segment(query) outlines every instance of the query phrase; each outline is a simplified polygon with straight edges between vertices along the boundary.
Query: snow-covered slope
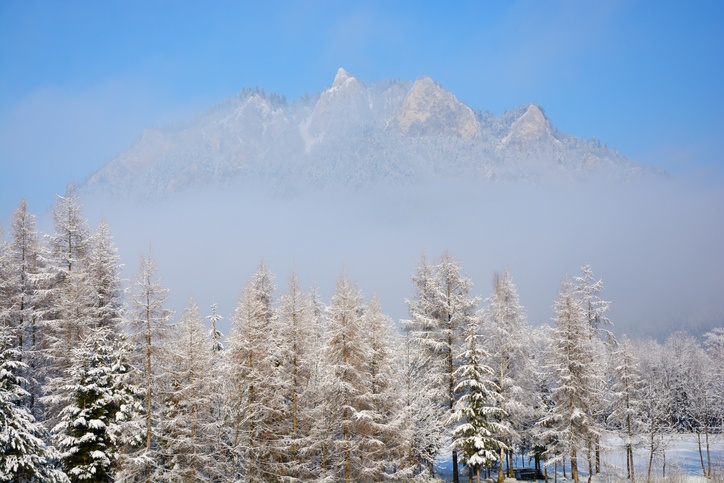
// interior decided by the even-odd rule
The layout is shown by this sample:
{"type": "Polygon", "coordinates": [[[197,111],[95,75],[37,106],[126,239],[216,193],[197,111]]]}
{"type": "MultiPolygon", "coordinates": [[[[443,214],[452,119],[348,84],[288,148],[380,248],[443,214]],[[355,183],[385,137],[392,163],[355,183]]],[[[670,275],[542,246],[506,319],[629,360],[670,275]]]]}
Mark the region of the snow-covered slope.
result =
{"type": "Polygon", "coordinates": [[[625,179],[648,172],[607,147],[558,132],[537,105],[525,105],[499,116],[474,111],[428,77],[413,82],[389,81],[367,85],[340,67],[330,87],[318,94],[289,103],[281,97],[258,90],[246,90],[182,126],[171,129],[146,129],[130,148],[101,168],[87,180],[84,190],[144,199],[163,197],[167,194],[191,190],[196,191],[222,186],[265,185],[275,191],[298,192],[325,187],[359,188],[377,183],[412,184],[429,178],[497,179],[534,181],[550,179],[571,180],[601,176],[625,179]]]}

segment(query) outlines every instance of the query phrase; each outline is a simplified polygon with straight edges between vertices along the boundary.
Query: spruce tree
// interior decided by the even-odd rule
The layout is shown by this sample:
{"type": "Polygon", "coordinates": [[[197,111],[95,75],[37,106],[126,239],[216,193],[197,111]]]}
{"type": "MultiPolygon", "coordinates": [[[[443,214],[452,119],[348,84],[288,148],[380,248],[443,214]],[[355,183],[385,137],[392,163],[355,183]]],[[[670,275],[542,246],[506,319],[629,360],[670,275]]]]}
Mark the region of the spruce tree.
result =
{"type": "Polygon", "coordinates": [[[114,482],[119,465],[121,448],[131,440],[139,437],[138,431],[129,434],[126,423],[133,421],[135,413],[140,409],[139,398],[140,391],[129,382],[131,368],[126,357],[126,348],[109,328],[89,329],[73,353],[71,365],[68,370],[67,381],[57,402],[60,406],[59,421],[53,430],[61,458],[62,467],[72,482],[114,482]]]}
{"type": "Polygon", "coordinates": [[[29,395],[23,386],[27,383],[20,374],[26,369],[25,365],[20,359],[21,352],[17,345],[16,336],[10,331],[10,326],[3,322],[0,326],[0,481],[23,483],[59,483],[68,481],[67,477],[55,464],[58,455],[54,448],[47,444],[48,435],[43,425],[37,421],[26,404],[29,395]]]}
{"type": "Polygon", "coordinates": [[[459,381],[454,390],[461,395],[456,402],[450,417],[451,421],[456,424],[453,428],[453,448],[459,450],[463,456],[463,460],[480,481],[480,469],[489,467],[498,459],[502,449],[508,449],[502,439],[508,431],[507,425],[499,422],[505,415],[500,403],[501,398],[500,389],[492,380],[493,370],[484,364],[485,354],[480,345],[476,321],[472,318],[468,323],[466,340],[467,348],[459,357],[462,362],[456,371],[456,376],[459,381]]]}

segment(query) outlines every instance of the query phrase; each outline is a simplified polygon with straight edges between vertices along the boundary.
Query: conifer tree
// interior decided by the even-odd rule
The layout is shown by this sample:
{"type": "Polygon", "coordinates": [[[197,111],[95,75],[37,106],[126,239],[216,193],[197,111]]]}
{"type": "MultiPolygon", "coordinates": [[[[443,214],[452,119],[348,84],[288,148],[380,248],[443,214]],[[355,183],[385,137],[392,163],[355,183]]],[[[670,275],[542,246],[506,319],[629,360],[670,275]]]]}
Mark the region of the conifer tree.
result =
{"type": "MultiPolygon", "coordinates": [[[[474,317],[478,299],[470,297],[471,281],[462,276],[459,264],[450,254],[445,253],[435,265],[429,265],[424,255],[412,280],[415,286],[416,298],[408,302],[411,320],[402,321],[416,348],[422,352],[425,366],[421,372],[424,376],[423,387],[435,394],[439,411],[438,416],[442,426],[448,420],[456,399],[455,386],[456,388],[455,372],[459,364],[457,357],[464,344],[464,330],[470,318],[474,317]]],[[[457,455],[457,450],[453,449],[453,478],[455,482],[459,481],[457,455]]]]}
{"type": "Polygon", "coordinates": [[[73,350],[79,346],[85,334],[93,324],[95,297],[88,270],[88,255],[90,247],[89,231],[82,212],[82,207],[73,186],[69,186],[65,196],[58,196],[53,209],[54,233],[47,237],[47,244],[44,256],[44,272],[40,276],[36,292],[42,318],[42,366],[40,372],[44,377],[43,402],[45,406],[44,420],[55,426],[59,409],[55,404],[63,395],[64,379],[72,363],[73,350]]]}
{"type": "Polygon", "coordinates": [[[140,433],[137,427],[132,426],[135,414],[140,409],[139,390],[130,383],[130,365],[126,359],[126,348],[112,331],[106,327],[87,330],[79,346],[73,352],[72,363],[68,371],[68,378],[61,395],[56,398],[60,407],[59,422],[53,429],[61,456],[62,467],[72,482],[114,482],[121,458],[120,454],[122,447],[135,439],[140,439],[140,433]]]}
{"type": "Polygon", "coordinates": [[[161,377],[163,383],[160,395],[163,403],[163,414],[159,426],[160,463],[154,473],[154,481],[221,481],[223,477],[223,462],[220,456],[220,446],[213,438],[219,434],[219,420],[214,418],[215,396],[217,388],[213,387],[213,339],[209,337],[195,302],[190,300],[167,342],[166,357],[164,361],[164,373],[161,377]]]}
{"type": "Polygon", "coordinates": [[[391,319],[384,314],[377,297],[373,296],[365,308],[360,322],[367,349],[366,364],[366,382],[364,392],[360,394],[360,400],[363,410],[360,414],[360,424],[361,438],[360,447],[363,462],[362,479],[368,481],[409,478],[412,474],[413,466],[405,457],[405,440],[407,433],[406,421],[403,415],[403,408],[398,394],[402,381],[401,364],[396,360],[393,346],[399,339],[393,335],[391,319]]]}
{"type": "Polygon", "coordinates": [[[41,271],[40,248],[34,215],[27,210],[27,203],[23,198],[13,216],[11,227],[11,240],[6,252],[7,258],[5,297],[8,323],[17,330],[18,347],[21,351],[20,357],[27,367],[25,378],[29,395],[29,409],[37,418],[40,414],[36,404],[41,394],[37,379],[40,360],[41,337],[39,323],[39,315],[36,291],[39,282],[38,278],[41,271]]]}
{"type": "Polygon", "coordinates": [[[157,429],[161,408],[158,391],[160,383],[159,378],[162,373],[162,363],[165,359],[165,340],[172,314],[165,306],[168,290],[162,284],[155,261],[149,256],[141,257],[139,270],[132,288],[130,312],[127,321],[128,341],[132,348],[131,359],[135,369],[136,378],[135,383],[143,392],[142,433],[142,443],[136,447],[129,447],[126,462],[128,476],[123,476],[129,481],[152,482],[151,472],[157,463],[156,445],[157,429]]]}
{"type": "Polygon", "coordinates": [[[277,408],[272,405],[277,395],[270,375],[273,370],[275,353],[270,345],[277,317],[272,304],[274,287],[273,276],[264,263],[261,263],[251,280],[243,289],[232,320],[227,363],[227,379],[230,389],[229,420],[228,427],[231,433],[229,438],[233,459],[233,474],[242,476],[249,482],[265,481],[271,478],[268,474],[271,448],[268,443],[279,435],[274,426],[277,408]]]}
{"type": "Polygon", "coordinates": [[[581,450],[588,448],[589,435],[594,434],[596,425],[591,415],[591,386],[597,383],[596,374],[591,365],[592,358],[588,324],[585,311],[576,295],[575,287],[570,280],[565,278],[555,304],[556,324],[553,330],[551,351],[548,355],[548,368],[555,384],[550,395],[554,404],[549,413],[540,423],[544,428],[543,437],[550,442],[547,452],[548,464],[569,456],[571,466],[571,475],[577,483],[579,479],[579,459],[581,450]]]}
{"type": "Polygon", "coordinates": [[[47,433],[43,425],[37,421],[26,404],[29,394],[23,387],[26,384],[21,375],[26,366],[20,359],[20,352],[15,335],[11,333],[10,326],[3,321],[0,325],[0,481],[24,483],[64,483],[68,481],[65,475],[55,464],[57,453],[52,446],[47,445],[47,433]]]}
{"type": "Polygon", "coordinates": [[[507,425],[498,422],[506,415],[499,402],[502,397],[499,387],[492,381],[494,371],[484,364],[485,355],[478,340],[479,336],[475,320],[471,319],[468,323],[466,340],[467,348],[460,356],[462,363],[455,372],[459,382],[454,390],[462,395],[456,402],[451,417],[451,422],[460,424],[453,427],[453,447],[461,451],[465,462],[480,482],[480,468],[490,467],[506,447],[502,439],[508,431],[507,425]]]}
{"type": "MultiPolygon", "coordinates": [[[[513,445],[523,445],[525,440],[530,440],[530,434],[525,434],[532,426],[534,416],[533,409],[538,406],[535,396],[535,391],[531,382],[535,380],[529,358],[530,328],[526,323],[524,310],[519,301],[517,290],[509,273],[507,270],[494,274],[493,281],[494,293],[488,300],[483,313],[483,330],[489,349],[485,360],[493,372],[492,378],[500,396],[496,400],[501,406],[508,430],[504,437],[506,444],[499,447],[510,448],[508,464],[510,472],[507,476],[512,476],[513,469],[511,463],[513,445]]],[[[498,483],[503,482],[504,455],[501,450],[498,483]]]]}
{"type": "Polygon", "coordinates": [[[93,293],[92,301],[91,326],[98,328],[102,327],[107,328],[114,332],[120,331],[123,320],[123,307],[119,257],[111,236],[109,227],[105,222],[101,221],[91,239],[91,247],[89,251],[87,268],[90,286],[93,293]]]}
{"type": "Polygon", "coordinates": [[[311,298],[302,290],[297,275],[293,271],[289,278],[287,292],[280,297],[279,320],[276,343],[280,364],[280,374],[279,388],[282,398],[282,404],[286,406],[284,421],[280,421],[280,425],[287,434],[280,443],[284,457],[284,475],[289,478],[310,478],[314,470],[308,461],[313,455],[311,436],[314,389],[311,385],[314,374],[314,358],[316,353],[314,327],[314,309],[311,298]]]}
{"type": "Polygon", "coordinates": [[[326,384],[327,394],[324,410],[332,421],[332,429],[326,476],[337,481],[359,481],[362,477],[363,463],[361,447],[362,442],[360,421],[366,408],[362,396],[366,394],[365,385],[365,376],[367,349],[361,330],[362,302],[361,294],[346,277],[340,276],[337,282],[335,291],[327,311],[328,322],[327,341],[324,351],[328,372],[326,384]]]}

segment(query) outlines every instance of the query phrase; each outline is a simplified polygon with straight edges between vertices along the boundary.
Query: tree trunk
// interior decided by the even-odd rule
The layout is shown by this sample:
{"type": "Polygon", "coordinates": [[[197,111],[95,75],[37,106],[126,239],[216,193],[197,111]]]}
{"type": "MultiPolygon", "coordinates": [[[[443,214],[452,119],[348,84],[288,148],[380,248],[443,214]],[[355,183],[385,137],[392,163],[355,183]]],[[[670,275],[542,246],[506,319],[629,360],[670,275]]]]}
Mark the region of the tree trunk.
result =
{"type": "Polygon", "coordinates": [[[505,461],[504,458],[504,449],[500,448],[500,457],[499,455],[500,464],[498,474],[497,483],[503,483],[505,478],[504,473],[503,462],[505,461]]]}
{"type": "Polygon", "coordinates": [[[666,476],[666,454],[664,449],[663,452],[663,470],[662,477],[665,478],[666,476]]]}
{"type": "Polygon", "coordinates": [[[595,469],[597,475],[601,472],[601,453],[600,448],[601,450],[600,439],[600,435],[596,435],[595,442],[595,469]]]}
{"type": "Polygon", "coordinates": [[[702,450],[701,439],[701,433],[698,427],[696,432],[697,436],[698,449],[702,471],[705,478],[707,477],[707,474],[704,462],[702,450]]]}
{"type": "MultiPolygon", "coordinates": [[[[571,469],[571,476],[575,483],[579,483],[578,465],[577,458],[577,451],[575,447],[571,451],[570,461],[571,469]]],[[[565,464],[564,469],[565,471],[565,464]]]]}
{"type": "Polygon", "coordinates": [[[704,427],[705,433],[706,451],[707,455],[707,478],[711,479],[712,475],[711,468],[711,463],[710,452],[709,441],[708,422],[706,422],[704,427]]]}
{"type": "Polygon", "coordinates": [[[648,467],[647,476],[647,483],[651,483],[651,475],[653,460],[655,446],[654,445],[654,437],[653,430],[651,430],[650,437],[650,451],[648,467]]]}
{"type": "Polygon", "coordinates": [[[458,454],[456,449],[452,453],[453,476],[453,482],[455,483],[459,483],[458,461],[458,454]]]}
{"type": "Polygon", "coordinates": [[[587,458],[588,468],[588,480],[587,478],[588,483],[591,483],[591,481],[593,474],[594,470],[593,466],[592,453],[594,442],[589,438],[588,446],[586,454],[587,458]]]}
{"type": "Polygon", "coordinates": [[[508,457],[508,477],[513,478],[514,476],[514,472],[513,468],[514,464],[513,452],[514,451],[511,450],[507,451],[508,457]]]}

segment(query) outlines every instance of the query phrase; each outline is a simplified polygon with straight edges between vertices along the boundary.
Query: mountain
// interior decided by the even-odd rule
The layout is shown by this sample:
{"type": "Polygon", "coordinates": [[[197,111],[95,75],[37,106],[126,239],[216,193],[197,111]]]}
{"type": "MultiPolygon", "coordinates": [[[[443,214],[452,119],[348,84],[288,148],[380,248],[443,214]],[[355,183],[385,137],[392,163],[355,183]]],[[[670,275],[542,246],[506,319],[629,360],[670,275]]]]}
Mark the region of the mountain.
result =
{"type": "Polygon", "coordinates": [[[160,198],[175,192],[250,184],[267,186],[274,191],[285,193],[330,187],[361,188],[375,183],[412,184],[428,178],[530,181],[571,180],[593,177],[628,179],[649,171],[596,141],[577,138],[556,130],[540,107],[533,104],[522,106],[498,116],[473,110],[427,76],[412,82],[393,80],[367,85],[340,67],[330,88],[314,96],[308,96],[290,103],[278,95],[247,89],[183,125],[165,129],[146,129],[131,147],[97,171],[85,183],[85,191],[144,199],[160,198]]]}

